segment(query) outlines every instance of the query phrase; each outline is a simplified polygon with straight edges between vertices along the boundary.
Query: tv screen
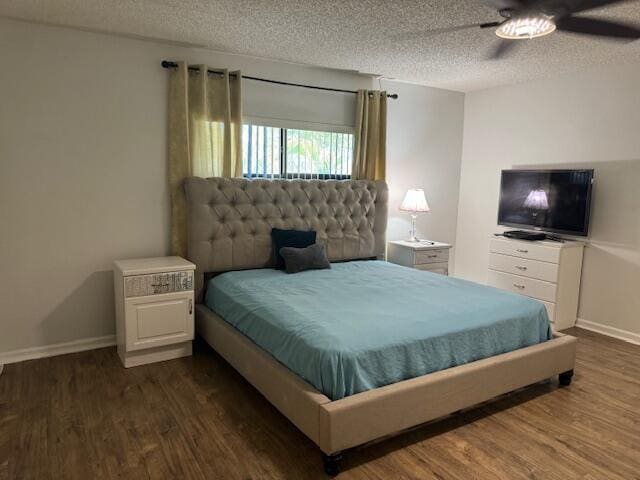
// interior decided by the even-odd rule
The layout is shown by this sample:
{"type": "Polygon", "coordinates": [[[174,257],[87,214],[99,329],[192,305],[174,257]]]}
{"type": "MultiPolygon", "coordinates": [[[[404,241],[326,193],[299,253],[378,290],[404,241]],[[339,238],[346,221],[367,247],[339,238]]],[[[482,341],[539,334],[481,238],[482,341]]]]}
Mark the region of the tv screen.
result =
{"type": "Polygon", "coordinates": [[[587,236],[588,230],[590,205],[593,175],[593,170],[503,170],[502,172],[498,219],[500,225],[582,236],[587,236]]]}

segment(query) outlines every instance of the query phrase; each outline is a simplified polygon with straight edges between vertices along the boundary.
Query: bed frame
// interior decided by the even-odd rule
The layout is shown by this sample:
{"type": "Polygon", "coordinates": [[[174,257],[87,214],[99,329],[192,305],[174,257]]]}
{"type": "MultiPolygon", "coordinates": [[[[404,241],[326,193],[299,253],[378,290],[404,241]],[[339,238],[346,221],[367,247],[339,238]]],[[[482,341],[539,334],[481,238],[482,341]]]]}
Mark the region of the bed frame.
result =
{"type": "MultiPolygon", "coordinates": [[[[561,385],[570,385],[575,361],[576,338],[557,333],[547,342],[360,393],[333,401],[296,375],[202,304],[196,305],[196,328],[200,335],[279,410],[321,449],[326,474],[337,475],[344,450],[396,433],[557,375],[561,385]]],[[[385,182],[353,181],[303,181],[188,178],[185,183],[188,207],[189,259],[196,264],[196,298],[202,300],[204,275],[223,271],[271,266],[271,227],[316,230],[332,261],[375,257],[384,254],[388,191],[385,182]]]]}

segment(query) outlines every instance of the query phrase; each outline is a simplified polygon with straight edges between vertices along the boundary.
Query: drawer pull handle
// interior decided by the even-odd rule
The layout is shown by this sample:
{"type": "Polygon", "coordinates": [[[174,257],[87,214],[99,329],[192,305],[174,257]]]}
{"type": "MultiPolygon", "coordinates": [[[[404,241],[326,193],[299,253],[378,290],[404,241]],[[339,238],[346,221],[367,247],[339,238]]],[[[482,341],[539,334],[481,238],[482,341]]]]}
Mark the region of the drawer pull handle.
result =
{"type": "Polygon", "coordinates": [[[528,250],[526,249],[516,249],[517,252],[522,253],[526,253],[524,254],[528,253],[528,250]]]}
{"type": "Polygon", "coordinates": [[[438,255],[436,254],[432,254],[427,256],[429,257],[427,258],[437,258],[438,255]]]}
{"type": "Polygon", "coordinates": [[[191,315],[193,311],[193,306],[192,299],[189,299],[189,315],[191,315]]]}
{"type": "Polygon", "coordinates": [[[525,266],[520,266],[517,265],[514,267],[520,270],[525,271],[527,270],[527,267],[525,266]]]}
{"type": "Polygon", "coordinates": [[[519,289],[525,289],[525,285],[519,284],[514,283],[513,286],[519,289]]]}

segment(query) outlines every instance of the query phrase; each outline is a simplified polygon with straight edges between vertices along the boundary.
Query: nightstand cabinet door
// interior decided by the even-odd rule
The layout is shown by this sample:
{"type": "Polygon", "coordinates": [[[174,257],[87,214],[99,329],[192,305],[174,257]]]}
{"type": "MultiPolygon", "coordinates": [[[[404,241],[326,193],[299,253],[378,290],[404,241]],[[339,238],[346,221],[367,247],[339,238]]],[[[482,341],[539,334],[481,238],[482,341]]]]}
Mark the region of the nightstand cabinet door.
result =
{"type": "Polygon", "coordinates": [[[128,323],[126,331],[126,351],[131,351],[163,346],[189,341],[194,338],[194,330],[193,313],[194,309],[192,292],[179,292],[149,296],[126,298],[125,303],[125,317],[128,323]]]}

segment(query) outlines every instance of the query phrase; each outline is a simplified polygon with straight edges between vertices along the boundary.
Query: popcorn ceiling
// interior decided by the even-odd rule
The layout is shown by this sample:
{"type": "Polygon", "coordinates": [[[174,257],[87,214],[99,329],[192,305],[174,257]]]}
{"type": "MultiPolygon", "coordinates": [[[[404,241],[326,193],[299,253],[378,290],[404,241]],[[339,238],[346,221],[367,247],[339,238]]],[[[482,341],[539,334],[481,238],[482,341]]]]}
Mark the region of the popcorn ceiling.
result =
{"type": "MultiPolygon", "coordinates": [[[[493,31],[476,28],[446,32],[449,27],[501,19],[488,2],[476,0],[237,0],[12,0],[0,2],[0,15],[32,21],[204,46],[220,51],[325,67],[378,74],[394,79],[454,90],[467,91],[520,82],[572,72],[603,64],[618,64],[640,61],[640,41],[627,44],[569,34],[557,33],[538,39],[523,41],[509,58],[497,61],[486,59],[498,40],[493,31]],[[430,34],[419,33],[432,29],[430,34]]],[[[640,23],[640,1],[635,1],[588,12],[588,15],[640,23]]]]}

